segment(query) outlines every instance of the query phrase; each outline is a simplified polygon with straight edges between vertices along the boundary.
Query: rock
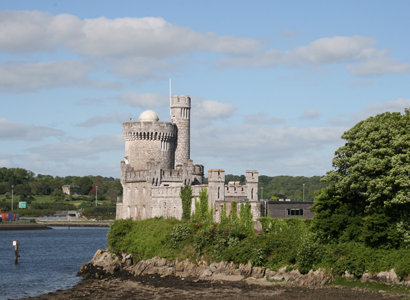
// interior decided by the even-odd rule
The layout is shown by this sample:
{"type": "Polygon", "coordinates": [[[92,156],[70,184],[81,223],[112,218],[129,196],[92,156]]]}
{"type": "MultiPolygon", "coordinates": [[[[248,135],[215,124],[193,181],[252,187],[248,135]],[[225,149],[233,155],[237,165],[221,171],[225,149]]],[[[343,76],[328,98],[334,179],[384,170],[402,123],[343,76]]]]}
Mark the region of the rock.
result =
{"type": "Polygon", "coordinates": [[[374,274],[364,273],[359,281],[364,282],[368,281],[371,282],[377,282],[382,283],[388,285],[399,284],[400,280],[394,270],[394,269],[389,270],[391,271],[384,271],[377,273],[374,274]]]}
{"type": "Polygon", "coordinates": [[[205,269],[207,270],[204,270],[202,274],[201,273],[200,277],[209,277],[213,275],[213,272],[209,269],[205,269]]]}
{"type": "Polygon", "coordinates": [[[251,276],[252,270],[252,266],[250,262],[249,262],[245,265],[241,264],[239,265],[240,275],[249,276],[251,276]]]}
{"type": "Polygon", "coordinates": [[[360,279],[361,282],[363,283],[368,281],[371,282],[377,282],[377,276],[376,274],[364,273],[360,279]]]}
{"type": "Polygon", "coordinates": [[[252,274],[251,272],[252,277],[256,278],[260,278],[264,277],[266,268],[262,267],[253,267],[252,270],[252,274]]]}

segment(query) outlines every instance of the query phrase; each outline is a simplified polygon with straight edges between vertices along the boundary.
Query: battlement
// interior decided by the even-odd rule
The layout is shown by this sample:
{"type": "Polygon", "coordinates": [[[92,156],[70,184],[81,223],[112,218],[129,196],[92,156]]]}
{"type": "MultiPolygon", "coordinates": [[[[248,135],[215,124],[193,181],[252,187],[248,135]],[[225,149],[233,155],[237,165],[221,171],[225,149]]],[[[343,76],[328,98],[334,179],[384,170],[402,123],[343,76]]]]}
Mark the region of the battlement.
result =
{"type": "Polygon", "coordinates": [[[175,95],[171,97],[171,108],[177,107],[190,108],[191,108],[191,98],[188,96],[184,96],[182,95],[180,96],[175,95]]]}
{"type": "Polygon", "coordinates": [[[246,180],[247,184],[250,183],[254,183],[256,182],[257,184],[258,180],[259,172],[255,170],[247,170],[246,173],[246,180]]]}
{"type": "Polygon", "coordinates": [[[225,170],[223,169],[209,169],[208,172],[208,182],[224,182],[225,180],[225,170]]]}
{"type": "MultiPolygon", "coordinates": [[[[152,187],[152,198],[175,198],[175,197],[179,198],[180,196],[180,187],[169,187],[159,186],[157,187],[152,187]]],[[[199,192],[200,194],[201,189],[206,189],[209,187],[206,185],[198,185],[194,186],[191,186],[192,192],[192,196],[195,198],[199,197],[199,192]]]]}
{"type": "Polygon", "coordinates": [[[182,170],[178,170],[164,169],[166,170],[162,170],[162,181],[167,181],[167,182],[171,181],[176,182],[182,182],[183,179],[182,172],[183,174],[182,170]]]}
{"type": "Polygon", "coordinates": [[[123,124],[123,137],[125,141],[142,140],[168,140],[176,138],[176,127],[173,123],[159,122],[127,122],[123,124]]]}
{"type": "Polygon", "coordinates": [[[125,170],[125,182],[145,182],[148,175],[147,170],[135,170],[132,168],[130,168],[125,170]]]}
{"type": "Polygon", "coordinates": [[[247,197],[248,187],[245,185],[241,185],[239,181],[237,182],[229,182],[228,185],[225,185],[225,196],[233,196],[231,195],[237,196],[241,196],[245,198],[247,197]]]}

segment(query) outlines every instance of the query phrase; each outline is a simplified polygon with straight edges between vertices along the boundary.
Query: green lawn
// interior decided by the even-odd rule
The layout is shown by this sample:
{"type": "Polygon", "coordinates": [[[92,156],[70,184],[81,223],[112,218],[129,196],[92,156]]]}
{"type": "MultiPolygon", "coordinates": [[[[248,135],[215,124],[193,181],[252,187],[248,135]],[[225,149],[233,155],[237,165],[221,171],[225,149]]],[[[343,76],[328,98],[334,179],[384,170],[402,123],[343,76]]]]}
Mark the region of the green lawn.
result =
{"type": "Polygon", "coordinates": [[[50,195],[36,195],[33,197],[37,200],[36,201],[40,203],[48,202],[52,201],[50,199],[50,195]]]}

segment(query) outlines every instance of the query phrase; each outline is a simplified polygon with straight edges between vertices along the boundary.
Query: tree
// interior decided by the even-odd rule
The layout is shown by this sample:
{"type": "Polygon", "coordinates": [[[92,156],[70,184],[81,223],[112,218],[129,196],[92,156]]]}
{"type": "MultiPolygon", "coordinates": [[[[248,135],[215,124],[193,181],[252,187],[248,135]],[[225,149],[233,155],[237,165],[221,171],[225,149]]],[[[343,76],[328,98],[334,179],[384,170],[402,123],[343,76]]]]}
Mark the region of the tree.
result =
{"type": "Polygon", "coordinates": [[[24,185],[22,184],[20,184],[16,186],[14,190],[16,195],[20,195],[19,200],[21,202],[26,202],[30,204],[33,201],[35,201],[35,199],[31,190],[31,188],[28,184],[24,185]]]}
{"type": "Polygon", "coordinates": [[[62,191],[61,189],[55,189],[51,195],[50,194],[50,199],[55,202],[60,202],[64,201],[65,197],[65,195],[62,191]]]}
{"type": "Polygon", "coordinates": [[[88,195],[92,188],[93,181],[87,176],[83,177],[81,177],[78,181],[78,187],[79,185],[82,192],[83,195],[88,195]]]}
{"type": "Polygon", "coordinates": [[[322,181],[331,185],[321,190],[317,195],[312,209],[315,213],[313,228],[322,232],[331,239],[362,240],[372,246],[392,246],[396,247],[402,242],[410,243],[410,225],[409,217],[410,205],[410,112],[407,108],[404,114],[386,112],[360,122],[341,136],[347,142],[336,151],[333,161],[334,170],[328,172],[322,181]]]}
{"type": "Polygon", "coordinates": [[[180,196],[182,203],[183,214],[182,215],[182,220],[189,220],[190,218],[191,212],[192,198],[192,190],[190,185],[185,185],[187,186],[181,186],[180,191],[180,196]]]}
{"type": "Polygon", "coordinates": [[[279,197],[273,196],[269,199],[272,201],[278,201],[279,199],[279,197]]]}
{"type": "Polygon", "coordinates": [[[109,198],[112,203],[115,203],[117,201],[118,191],[118,190],[114,181],[110,182],[107,193],[109,198]]]}
{"type": "Polygon", "coordinates": [[[104,186],[103,179],[101,176],[96,176],[94,179],[92,186],[94,189],[98,189],[96,187],[98,186],[98,188],[99,193],[103,194],[104,190],[104,186]]]}

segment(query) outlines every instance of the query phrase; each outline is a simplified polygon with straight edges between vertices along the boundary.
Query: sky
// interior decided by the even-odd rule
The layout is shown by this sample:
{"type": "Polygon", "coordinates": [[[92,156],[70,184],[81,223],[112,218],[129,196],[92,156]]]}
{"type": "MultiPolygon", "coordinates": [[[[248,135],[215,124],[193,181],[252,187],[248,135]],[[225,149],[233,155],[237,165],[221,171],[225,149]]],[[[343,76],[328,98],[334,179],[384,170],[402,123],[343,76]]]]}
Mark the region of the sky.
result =
{"type": "Polygon", "coordinates": [[[141,112],[151,108],[158,113],[161,121],[170,122],[169,107],[169,82],[171,78],[173,95],[188,95],[192,98],[191,121],[191,157],[195,163],[204,165],[205,169],[222,168],[229,174],[244,174],[246,170],[258,170],[260,175],[322,176],[332,169],[332,159],[337,148],[345,144],[340,135],[363,119],[388,111],[404,112],[404,108],[410,107],[410,21],[408,17],[410,1],[239,1],[171,1],[126,1],[0,0],[0,167],[29,169],[36,174],[47,174],[55,176],[84,175],[120,176],[120,162],[125,155],[121,124],[132,118],[137,121],[141,112]]]}

